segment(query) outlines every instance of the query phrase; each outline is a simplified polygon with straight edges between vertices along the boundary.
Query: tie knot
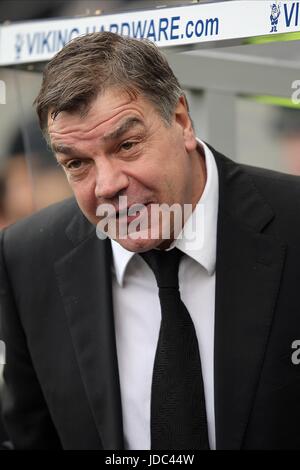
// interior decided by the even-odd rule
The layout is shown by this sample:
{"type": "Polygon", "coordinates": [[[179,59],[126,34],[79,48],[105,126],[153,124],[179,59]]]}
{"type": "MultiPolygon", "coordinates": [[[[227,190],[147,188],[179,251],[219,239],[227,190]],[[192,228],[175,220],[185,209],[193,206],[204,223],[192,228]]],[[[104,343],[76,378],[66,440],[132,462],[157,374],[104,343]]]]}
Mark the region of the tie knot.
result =
{"type": "Polygon", "coordinates": [[[154,274],[159,288],[174,288],[178,289],[178,271],[180,259],[184,253],[176,248],[168,251],[152,250],[139,254],[146,262],[153,272],[154,274]]]}

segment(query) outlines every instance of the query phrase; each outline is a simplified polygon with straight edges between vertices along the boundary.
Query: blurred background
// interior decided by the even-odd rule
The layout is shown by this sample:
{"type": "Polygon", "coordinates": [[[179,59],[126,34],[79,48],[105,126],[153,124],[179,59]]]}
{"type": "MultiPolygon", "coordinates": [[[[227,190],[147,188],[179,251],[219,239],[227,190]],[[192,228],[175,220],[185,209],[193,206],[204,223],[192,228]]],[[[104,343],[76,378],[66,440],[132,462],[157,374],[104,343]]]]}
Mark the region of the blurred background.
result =
{"type": "MultiPolygon", "coordinates": [[[[207,141],[229,157],[239,162],[300,175],[300,109],[291,100],[293,80],[300,80],[300,40],[289,41],[287,35],[280,43],[258,40],[244,41],[243,45],[238,45],[191,51],[184,54],[174,51],[166,51],[172,67],[186,91],[190,104],[192,117],[198,137],[207,141]]],[[[41,68],[34,64],[21,68],[0,68],[0,79],[6,84],[6,104],[0,104],[0,229],[52,203],[69,197],[71,193],[63,174],[41,136],[32,104],[38,92],[41,82],[41,68]]],[[[219,3],[215,0],[200,2],[190,1],[80,0],[66,1],[60,0],[0,0],[0,24],[17,21],[94,15],[96,11],[105,14],[159,7],[163,5],[172,6],[194,3],[219,3]]],[[[0,442],[6,437],[0,423],[0,442]]]]}

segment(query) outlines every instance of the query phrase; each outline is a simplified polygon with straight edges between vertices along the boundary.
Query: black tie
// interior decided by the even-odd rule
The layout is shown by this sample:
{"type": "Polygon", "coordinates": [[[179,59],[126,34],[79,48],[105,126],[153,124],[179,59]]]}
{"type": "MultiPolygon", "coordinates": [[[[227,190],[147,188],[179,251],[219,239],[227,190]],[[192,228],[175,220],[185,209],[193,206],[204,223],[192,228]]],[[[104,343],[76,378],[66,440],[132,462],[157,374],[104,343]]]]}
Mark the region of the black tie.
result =
{"type": "Polygon", "coordinates": [[[140,254],[154,273],[158,285],[162,316],[158,342],[154,363],[151,397],[151,449],[158,450],[209,449],[204,391],[199,350],[195,329],[189,313],[180,296],[178,281],[178,272],[180,257],[184,254],[176,248],[168,251],[151,250],[140,254]]]}

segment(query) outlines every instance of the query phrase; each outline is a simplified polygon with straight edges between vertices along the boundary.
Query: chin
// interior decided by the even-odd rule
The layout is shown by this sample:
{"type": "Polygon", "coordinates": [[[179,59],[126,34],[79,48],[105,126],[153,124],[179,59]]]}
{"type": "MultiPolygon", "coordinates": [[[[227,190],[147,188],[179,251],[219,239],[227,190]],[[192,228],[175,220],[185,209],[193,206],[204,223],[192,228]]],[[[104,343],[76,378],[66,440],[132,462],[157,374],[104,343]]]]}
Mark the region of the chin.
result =
{"type": "Polygon", "coordinates": [[[124,248],[129,251],[134,252],[144,252],[158,247],[162,244],[162,240],[158,239],[142,239],[144,238],[136,239],[127,238],[125,239],[118,239],[114,240],[116,241],[124,248]]]}

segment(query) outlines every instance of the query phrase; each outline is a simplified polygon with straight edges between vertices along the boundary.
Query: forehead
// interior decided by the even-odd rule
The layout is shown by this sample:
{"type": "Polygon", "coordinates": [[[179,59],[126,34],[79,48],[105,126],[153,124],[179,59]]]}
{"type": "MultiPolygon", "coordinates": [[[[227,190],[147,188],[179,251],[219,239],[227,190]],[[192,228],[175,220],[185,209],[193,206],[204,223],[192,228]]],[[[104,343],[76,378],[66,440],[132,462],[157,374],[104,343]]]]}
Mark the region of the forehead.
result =
{"type": "Polygon", "coordinates": [[[51,109],[48,115],[48,130],[51,141],[55,141],[76,136],[83,139],[103,136],[128,115],[136,116],[142,121],[146,121],[155,111],[152,104],[143,96],[139,95],[135,98],[130,97],[124,90],[112,89],[98,95],[91,105],[86,115],[81,116],[79,112],[62,112],[53,120],[51,116],[51,109]]]}

